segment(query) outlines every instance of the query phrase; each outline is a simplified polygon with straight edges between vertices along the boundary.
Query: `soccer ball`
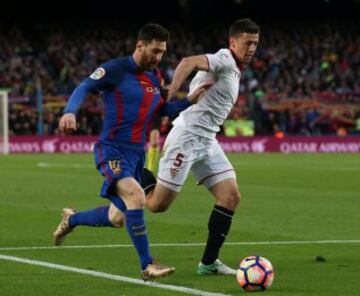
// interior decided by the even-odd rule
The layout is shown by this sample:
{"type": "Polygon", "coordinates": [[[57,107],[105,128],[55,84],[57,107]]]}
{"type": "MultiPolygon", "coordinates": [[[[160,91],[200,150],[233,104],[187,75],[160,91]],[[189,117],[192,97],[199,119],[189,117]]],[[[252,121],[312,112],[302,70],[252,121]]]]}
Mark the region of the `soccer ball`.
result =
{"type": "Polygon", "coordinates": [[[273,267],[269,260],[265,258],[258,256],[249,256],[242,260],[237,271],[237,275],[236,277],[239,284],[243,289],[247,291],[251,291],[264,290],[272,285],[274,278],[274,272],[273,267]]]}

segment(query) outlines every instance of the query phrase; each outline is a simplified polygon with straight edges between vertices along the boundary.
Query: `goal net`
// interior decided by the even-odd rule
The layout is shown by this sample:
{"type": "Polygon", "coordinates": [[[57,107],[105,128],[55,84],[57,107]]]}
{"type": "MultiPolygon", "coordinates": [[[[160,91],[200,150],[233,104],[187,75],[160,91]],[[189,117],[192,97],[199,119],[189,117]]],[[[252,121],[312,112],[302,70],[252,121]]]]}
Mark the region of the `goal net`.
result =
{"type": "Polygon", "coordinates": [[[8,154],[9,152],[9,135],[8,116],[8,91],[4,90],[0,90],[0,154],[8,154]]]}

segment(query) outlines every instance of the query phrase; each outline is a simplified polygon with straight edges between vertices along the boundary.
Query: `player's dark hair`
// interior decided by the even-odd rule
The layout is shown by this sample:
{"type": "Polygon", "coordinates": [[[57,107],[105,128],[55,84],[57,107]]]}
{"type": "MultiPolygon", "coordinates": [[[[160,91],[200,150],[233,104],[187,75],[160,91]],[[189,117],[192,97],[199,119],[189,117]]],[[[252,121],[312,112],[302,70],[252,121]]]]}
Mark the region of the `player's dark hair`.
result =
{"type": "Polygon", "coordinates": [[[163,42],[168,42],[170,35],[170,33],[162,26],[158,24],[153,23],[149,23],[145,25],[139,30],[137,37],[137,40],[141,40],[146,42],[150,42],[153,40],[155,40],[163,42]]]}
{"type": "Polygon", "coordinates": [[[241,33],[245,33],[256,34],[260,33],[260,26],[248,18],[243,18],[245,19],[240,19],[235,21],[230,27],[229,32],[229,37],[235,37],[241,34],[241,33]]]}

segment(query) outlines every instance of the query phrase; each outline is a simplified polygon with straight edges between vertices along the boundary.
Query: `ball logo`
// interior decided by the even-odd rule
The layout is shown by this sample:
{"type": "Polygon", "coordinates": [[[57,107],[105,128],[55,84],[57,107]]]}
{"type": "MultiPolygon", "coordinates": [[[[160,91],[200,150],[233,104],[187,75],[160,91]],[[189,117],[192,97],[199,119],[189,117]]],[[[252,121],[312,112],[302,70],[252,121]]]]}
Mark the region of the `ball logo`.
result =
{"type": "Polygon", "coordinates": [[[178,168],[170,168],[170,174],[172,178],[175,178],[178,174],[180,171],[178,168]]]}
{"type": "Polygon", "coordinates": [[[90,76],[90,78],[94,80],[98,80],[105,76],[106,71],[105,70],[104,68],[100,67],[101,68],[97,68],[90,76]]]}

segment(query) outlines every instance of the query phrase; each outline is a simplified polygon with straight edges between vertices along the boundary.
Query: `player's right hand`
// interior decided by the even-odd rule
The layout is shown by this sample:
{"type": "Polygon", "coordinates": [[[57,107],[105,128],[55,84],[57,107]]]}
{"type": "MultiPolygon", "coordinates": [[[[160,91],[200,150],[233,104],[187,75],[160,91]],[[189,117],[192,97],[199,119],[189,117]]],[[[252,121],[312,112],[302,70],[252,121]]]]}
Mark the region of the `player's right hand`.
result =
{"type": "Polygon", "coordinates": [[[190,94],[187,96],[190,102],[195,103],[197,103],[201,98],[205,91],[206,92],[213,84],[213,82],[208,82],[201,85],[197,88],[190,94]]]}
{"type": "Polygon", "coordinates": [[[61,118],[59,124],[59,131],[63,134],[71,133],[72,132],[76,130],[76,119],[75,114],[71,113],[65,113],[61,118]]]}

